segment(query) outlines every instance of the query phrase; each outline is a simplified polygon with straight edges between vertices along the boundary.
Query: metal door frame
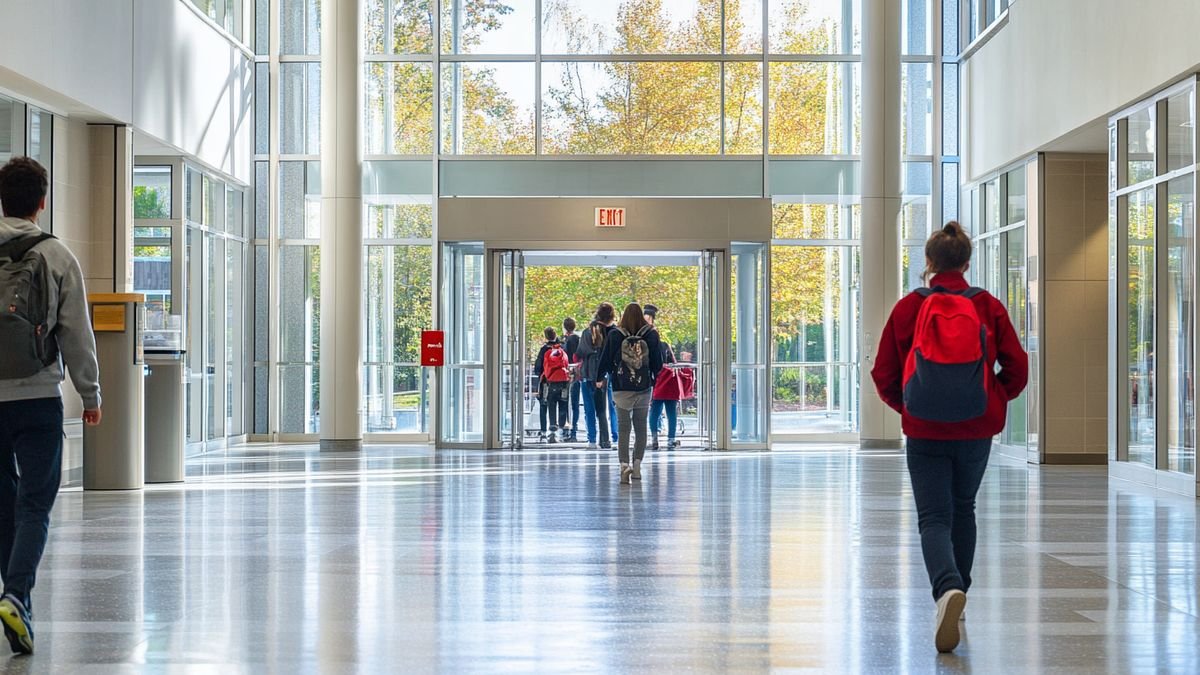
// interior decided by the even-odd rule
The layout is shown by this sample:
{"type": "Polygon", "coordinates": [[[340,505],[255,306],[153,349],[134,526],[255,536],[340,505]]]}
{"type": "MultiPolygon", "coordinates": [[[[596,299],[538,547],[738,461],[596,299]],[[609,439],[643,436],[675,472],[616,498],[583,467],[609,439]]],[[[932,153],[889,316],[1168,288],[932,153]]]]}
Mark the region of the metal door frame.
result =
{"type": "Polygon", "coordinates": [[[525,276],[523,251],[517,249],[486,248],[486,283],[485,296],[489,324],[495,328],[487,339],[485,367],[485,449],[521,450],[523,446],[524,428],[524,396],[526,388],[524,281],[525,276]],[[505,395],[512,417],[508,431],[505,427],[505,395]],[[510,389],[504,391],[506,369],[510,389]],[[496,368],[488,367],[496,363],[496,368]]]}
{"type": "MultiPolygon", "coordinates": [[[[556,243],[508,242],[483,242],[484,285],[483,294],[488,327],[484,332],[483,442],[451,444],[442,442],[442,412],[446,402],[439,400],[435,408],[435,427],[440,448],[522,449],[524,432],[523,399],[527,361],[525,332],[524,283],[524,254],[529,251],[590,250],[599,249],[639,251],[682,250],[677,242],[625,242],[617,246],[600,242],[574,242],[572,247],[556,243]],[[509,403],[518,418],[506,434],[502,428],[504,409],[502,371],[504,367],[519,369],[521,386],[511,389],[509,403]],[[520,327],[508,341],[515,340],[520,363],[502,364],[505,321],[520,327]],[[507,316],[503,316],[504,277],[505,273],[513,274],[513,300],[507,316]],[[514,264],[505,264],[505,255],[515,256],[514,264]]],[[[729,274],[733,241],[728,246],[694,249],[700,256],[700,273],[697,360],[697,390],[702,399],[699,403],[700,441],[702,450],[755,449],[743,443],[733,444],[733,431],[730,425],[732,358],[730,341],[733,303],[729,274]]],[[[762,386],[763,405],[770,405],[770,377],[766,377],[762,386]]],[[[766,243],[764,266],[769,276],[770,244],[766,243]]],[[[763,306],[764,334],[769,336],[769,315],[763,306]]],[[[767,434],[760,448],[768,450],[770,443],[769,412],[767,434]]],[[[449,395],[449,387],[439,382],[438,397],[449,395]]],[[[448,291],[450,279],[442,277],[438,286],[448,291]]],[[[770,348],[765,355],[766,372],[770,373],[770,348]]],[[[456,243],[444,240],[439,246],[456,243]]],[[[770,292],[764,285],[763,294],[770,292]]]]}

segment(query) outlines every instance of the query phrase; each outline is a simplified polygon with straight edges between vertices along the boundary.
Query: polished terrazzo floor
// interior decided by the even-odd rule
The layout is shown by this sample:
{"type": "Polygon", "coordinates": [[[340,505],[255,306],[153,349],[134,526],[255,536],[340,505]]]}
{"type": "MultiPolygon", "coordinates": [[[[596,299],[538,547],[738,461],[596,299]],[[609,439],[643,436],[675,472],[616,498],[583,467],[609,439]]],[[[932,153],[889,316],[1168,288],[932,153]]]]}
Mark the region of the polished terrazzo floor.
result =
{"type": "Polygon", "coordinates": [[[322,456],[310,447],[248,446],[192,462],[187,484],[124,494],[66,491],[60,497],[35,602],[38,655],[0,662],[0,671],[71,673],[172,672],[252,673],[809,671],[820,672],[1115,672],[1200,672],[1200,593],[1197,580],[1197,502],[1108,482],[1103,468],[1046,468],[994,460],[981,493],[980,551],[962,646],[955,655],[938,656],[932,648],[932,611],[901,454],[837,447],[784,449],[759,454],[657,453],[640,485],[618,486],[613,456],[587,452],[478,453],[375,446],[355,456],[322,456]]]}

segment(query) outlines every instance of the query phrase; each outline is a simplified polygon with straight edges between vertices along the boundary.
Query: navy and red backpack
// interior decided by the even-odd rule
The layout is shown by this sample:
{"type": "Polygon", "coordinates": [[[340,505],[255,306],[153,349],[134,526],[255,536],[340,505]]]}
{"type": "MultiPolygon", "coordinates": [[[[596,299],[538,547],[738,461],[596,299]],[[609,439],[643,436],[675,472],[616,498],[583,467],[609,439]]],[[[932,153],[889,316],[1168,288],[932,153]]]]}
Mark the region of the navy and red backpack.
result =
{"type": "Polygon", "coordinates": [[[972,298],[985,290],[973,287],[960,291],[950,291],[940,286],[915,290],[925,299],[917,315],[912,346],[905,363],[903,374],[903,395],[905,412],[913,417],[932,422],[955,423],[980,417],[987,411],[989,392],[987,350],[987,330],[981,321],[972,298]]]}

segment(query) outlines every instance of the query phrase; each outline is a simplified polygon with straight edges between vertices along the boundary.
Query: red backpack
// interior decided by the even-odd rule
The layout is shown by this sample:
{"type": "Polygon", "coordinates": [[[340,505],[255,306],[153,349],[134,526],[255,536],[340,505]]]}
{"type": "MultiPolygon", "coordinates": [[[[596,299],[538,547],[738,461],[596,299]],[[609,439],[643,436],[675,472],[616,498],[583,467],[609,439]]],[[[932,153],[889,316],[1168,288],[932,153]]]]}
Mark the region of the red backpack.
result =
{"type": "Polygon", "coordinates": [[[569,381],[571,377],[569,367],[569,362],[566,352],[560,344],[553,344],[545,355],[543,365],[543,371],[545,379],[549,382],[557,383],[569,381]]]}
{"type": "Polygon", "coordinates": [[[980,320],[972,299],[984,290],[974,287],[961,291],[949,291],[942,287],[916,289],[924,300],[917,316],[912,347],[907,357],[903,373],[903,392],[905,412],[913,417],[933,422],[956,423],[979,417],[986,413],[988,402],[987,330],[980,320]]]}

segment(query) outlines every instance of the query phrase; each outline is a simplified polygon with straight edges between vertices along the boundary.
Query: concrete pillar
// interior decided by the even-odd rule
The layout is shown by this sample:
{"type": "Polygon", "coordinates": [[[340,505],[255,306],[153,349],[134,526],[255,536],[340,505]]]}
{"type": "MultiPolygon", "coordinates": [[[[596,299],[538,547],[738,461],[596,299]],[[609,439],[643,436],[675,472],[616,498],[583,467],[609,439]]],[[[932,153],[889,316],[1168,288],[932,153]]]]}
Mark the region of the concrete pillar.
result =
{"type": "Polygon", "coordinates": [[[361,0],[322,2],[321,141],[322,211],[321,227],[320,414],[320,446],[323,451],[355,451],[361,448],[362,438],[360,414],[362,357],[363,244],[362,239],[362,159],[359,134],[362,67],[359,28],[361,0]]]}
{"type": "Polygon", "coordinates": [[[862,127],[862,243],[862,278],[863,366],[861,374],[860,437],[865,447],[895,447],[901,436],[898,416],[883,404],[877,396],[870,374],[882,330],[893,305],[899,297],[900,258],[898,222],[901,208],[900,74],[901,62],[900,38],[901,26],[900,3],[893,0],[863,0],[862,127]]]}

